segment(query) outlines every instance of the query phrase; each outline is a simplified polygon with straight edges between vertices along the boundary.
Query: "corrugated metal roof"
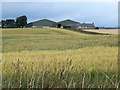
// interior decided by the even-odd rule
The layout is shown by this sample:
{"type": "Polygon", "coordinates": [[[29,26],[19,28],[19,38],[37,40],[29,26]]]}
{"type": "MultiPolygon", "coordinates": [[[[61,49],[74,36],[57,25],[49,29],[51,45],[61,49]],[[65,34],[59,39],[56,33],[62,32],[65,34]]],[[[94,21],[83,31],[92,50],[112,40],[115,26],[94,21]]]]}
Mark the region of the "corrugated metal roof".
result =
{"type": "Polygon", "coordinates": [[[63,26],[75,26],[79,25],[79,22],[74,21],[69,19],[66,20],[64,20],[57,23],[61,24],[63,26]]]}
{"type": "Polygon", "coordinates": [[[33,26],[49,26],[54,27],[58,24],[55,22],[47,19],[43,19],[38,21],[32,22],[33,26]]]}
{"type": "Polygon", "coordinates": [[[57,27],[59,23],[60,24],[63,26],[71,26],[80,27],[78,26],[85,27],[95,27],[94,23],[80,23],[69,19],[58,22],[56,22],[51,20],[45,19],[41,19],[43,20],[37,20],[39,21],[32,22],[26,25],[32,27],[32,26],[41,27],[46,26],[53,27],[57,27]]]}

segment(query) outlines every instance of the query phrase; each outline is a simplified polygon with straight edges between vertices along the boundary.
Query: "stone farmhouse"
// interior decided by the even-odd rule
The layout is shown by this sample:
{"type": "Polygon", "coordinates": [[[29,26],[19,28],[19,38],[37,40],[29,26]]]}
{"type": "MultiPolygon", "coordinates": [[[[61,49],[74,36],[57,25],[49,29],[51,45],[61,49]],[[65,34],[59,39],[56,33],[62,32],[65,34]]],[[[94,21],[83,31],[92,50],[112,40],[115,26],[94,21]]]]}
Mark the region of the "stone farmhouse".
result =
{"type": "Polygon", "coordinates": [[[51,20],[45,19],[43,19],[38,21],[32,22],[27,24],[27,27],[40,28],[47,28],[51,27],[62,28],[75,28],[79,29],[81,28],[85,28],[88,29],[86,28],[90,29],[95,28],[95,27],[94,23],[80,23],[69,19],[58,22],[56,22],[51,20]]]}
{"type": "Polygon", "coordinates": [[[4,20],[1,20],[0,23],[0,27],[5,28],[15,28],[15,20],[13,19],[8,19],[4,20]]]}

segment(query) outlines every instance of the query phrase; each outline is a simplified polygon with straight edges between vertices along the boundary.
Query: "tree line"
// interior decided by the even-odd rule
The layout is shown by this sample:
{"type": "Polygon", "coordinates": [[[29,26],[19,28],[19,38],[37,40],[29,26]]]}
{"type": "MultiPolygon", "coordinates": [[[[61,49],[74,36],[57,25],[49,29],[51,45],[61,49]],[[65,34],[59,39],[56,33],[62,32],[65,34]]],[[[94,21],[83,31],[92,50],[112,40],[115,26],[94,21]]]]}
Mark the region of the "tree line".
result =
{"type": "Polygon", "coordinates": [[[26,27],[27,23],[27,16],[23,15],[24,16],[20,16],[15,19],[17,20],[11,19],[1,20],[1,21],[2,25],[1,23],[2,28],[22,28],[26,27]]]}

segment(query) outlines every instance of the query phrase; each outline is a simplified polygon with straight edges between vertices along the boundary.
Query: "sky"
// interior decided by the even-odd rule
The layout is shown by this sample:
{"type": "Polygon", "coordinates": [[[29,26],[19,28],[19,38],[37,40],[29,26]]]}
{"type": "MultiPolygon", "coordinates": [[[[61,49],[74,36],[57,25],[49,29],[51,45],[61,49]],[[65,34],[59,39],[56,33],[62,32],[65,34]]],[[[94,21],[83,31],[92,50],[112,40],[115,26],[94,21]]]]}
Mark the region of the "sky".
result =
{"type": "Polygon", "coordinates": [[[120,0],[0,0],[3,2],[118,2],[120,0]]]}
{"type": "Polygon", "coordinates": [[[31,22],[43,19],[49,19],[55,21],[61,21],[66,19],[70,19],[81,23],[87,22],[85,23],[95,23],[95,26],[104,27],[117,27],[118,25],[118,3],[116,2],[2,2],[2,19],[17,19],[15,18],[22,15],[26,15],[28,18],[28,22],[31,22]]]}

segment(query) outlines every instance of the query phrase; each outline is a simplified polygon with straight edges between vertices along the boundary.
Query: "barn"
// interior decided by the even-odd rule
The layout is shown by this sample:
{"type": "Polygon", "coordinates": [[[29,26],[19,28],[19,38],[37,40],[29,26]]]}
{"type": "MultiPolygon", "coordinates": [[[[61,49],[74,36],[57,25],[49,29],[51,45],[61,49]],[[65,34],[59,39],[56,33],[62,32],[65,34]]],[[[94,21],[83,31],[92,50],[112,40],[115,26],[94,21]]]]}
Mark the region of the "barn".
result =
{"type": "Polygon", "coordinates": [[[67,28],[68,27],[69,28],[79,26],[79,22],[74,21],[69,19],[68,19],[66,20],[65,20],[58,22],[58,25],[61,25],[61,28],[67,28]]]}
{"type": "Polygon", "coordinates": [[[38,21],[32,22],[27,24],[27,27],[39,28],[43,28],[56,27],[57,25],[57,23],[53,21],[47,19],[43,19],[38,21]]]}
{"type": "Polygon", "coordinates": [[[43,20],[40,20],[33,22],[27,24],[27,27],[40,28],[47,28],[51,27],[62,28],[78,28],[76,29],[85,28],[83,29],[87,28],[85,29],[90,28],[95,28],[95,27],[94,23],[80,23],[69,19],[58,22],[56,22],[51,20],[45,19],[41,19],[43,20]]]}

